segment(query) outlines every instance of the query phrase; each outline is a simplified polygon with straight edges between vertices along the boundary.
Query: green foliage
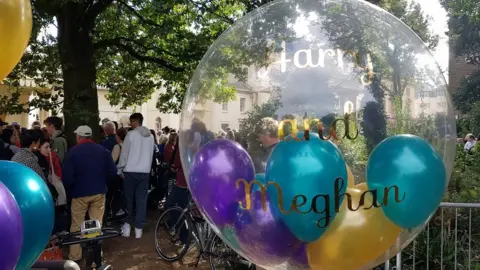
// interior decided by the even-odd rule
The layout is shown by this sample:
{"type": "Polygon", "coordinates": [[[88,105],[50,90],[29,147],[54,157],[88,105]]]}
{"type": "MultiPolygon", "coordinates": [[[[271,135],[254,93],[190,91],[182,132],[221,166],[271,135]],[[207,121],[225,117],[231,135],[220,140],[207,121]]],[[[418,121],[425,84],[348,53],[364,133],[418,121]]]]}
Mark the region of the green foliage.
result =
{"type": "Polygon", "coordinates": [[[369,155],[366,142],[366,138],[360,134],[355,138],[357,130],[359,132],[360,125],[353,114],[350,119],[349,126],[350,136],[352,137],[352,141],[346,137],[345,128],[345,124],[339,120],[336,128],[337,134],[341,139],[337,142],[337,144],[342,153],[346,163],[349,165],[352,171],[355,176],[356,184],[366,181],[364,174],[369,155]]]}
{"type": "MultiPolygon", "coordinates": [[[[83,1],[71,0],[32,0],[34,16],[34,27],[29,48],[16,68],[9,76],[8,82],[17,83],[21,79],[26,77],[34,79],[37,85],[41,87],[53,85],[66,92],[58,91],[47,96],[38,95],[34,102],[20,107],[11,105],[18,104],[18,94],[2,98],[2,109],[8,113],[26,112],[37,107],[46,110],[55,109],[64,105],[64,113],[69,112],[85,111],[85,113],[70,113],[70,120],[97,117],[98,110],[91,107],[97,100],[91,93],[96,84],[107,87],[110,91],[107,96],[111,104],[126,107],[140,104],[149,99],[154,90],[162,86],[165,90],[159,97],[157,105],[162,112],[179,112],[181,103],[193,72],[204,54],[215,39],[235,21],[249,11],[270,1],[189,0],[175,1],[165,1],[137,0],[133,1],[113,0],[87,0],[83,1]],[[94,64],[93,77],[83,74],[89,67],[76,71],[71,68],[78,66],[80,62],[94,64]],[[46,29],[54,25],[58,30],[58,35],[52,35],[46,29]],[[66,71],[79,73],[74,76],[66,77],[66,71]],[[65,103],[55,102],[65,96],[65,103]],[[86,90],[81,84],[93,86],[86,90]],[[88,32],[83,37],[81,32],[88,32]]],[[[240,67],[228,68],[225,63],[223,70],[211,70],[217,79],[208,83],[220,84],[220,88],[206,84],[200,96],[211,98],[217,102],[225,102],[235,98],[235,89],[226,85],[226,70],[236,70],[240,78],[244,72],[240,67]]]]}
{"type": "MultiPolygon", "coordinates": [[[[475,209],[453,209],[445,208],[437,211],[426,230],[417,237],[416,244],[408,246],[403,252],[403,261],[404,265],[413,265],[413,258],[415,254],[415,267],[419,269],[426,269],[428,264],[430,269],[440,269],[442,263],[443,269],[480,269],[479,255],[480,247],[480,218],[479,211],[475,209]],[[469,235],[473,237],[469,241],[469,235]],[[443,263],[439,260],[443,257],[443,263]],[[458,257],[455,259],[454,254],[458,257]]],[[[461,145],[458,145],[453,171],[452,177],[443,201],[449,202],[466,203],[478,203],[479,198],[480,170],[480,164],[477,162],[480,157],[480,152],[477,148],[472,154],[467,154],[461,145]]]]}
{"type": "Polygon", "coordinates": [[[480,101],[480,70],[474,72],[469,76],[461,81],[460,85],[458,90],[454,92],[453,97],[453,101],[456,109],[460,112],[464,114],[468,113],[474,107],[476,102],[480,101]]]}
{"type": "Polygon", "coordinates": [[[463,137],[469,133],[473,133],[475,136],[480,133],[480,128],[478,124],[480,119],[480,71],[475,71],[469,76],[463,79],[462,80],[458,89],[453,94],[453,102],[455,107],[458,111],[460,113],[459,118],[457,121],[457,132],[459,137],[463,137]]]}
{"type": "Polygon", "coordinates": [[[466,56],[469,62],[480,64],[480,59],[478,58],[480,49],[480,12],[478,8],[478,1],[474,0],[441,0],[442,5],[443,5],[448,13],[450,19],[449,22],[449,30],[448,34],[450,39],[450,43],[453,50],[456,55],[464,57],[466,56]]]}
{"type": "Polygon", "coordinates": [[[379,143],[385,139],[387,135],[386,126],[387,126],[384,109],[383,107],[383,103],[373,102],[368,102],[365,106],[362,111],[363,119],[362,124],[362,128],[365,139],[365,142],[367,150],[367,154],[370,154],[376,146],[379,143]]]}
{"type": "MultiPolygon", "coordinates": [[[[360,22],[356,16],[338,18],[341,16],[337,10],[333,9],[327,16],[327,22],[324,27],[331,41],[336,43],[342,48],[359,52],[362,65],[365,65],[367,52],[370,54],[376,79],[375,85],[368,87],[374,96],[378,96],[378,89],[381,93],[381,96],[402,97],[407,86],[416,83],[415,79],[418,77],[418,65],[417,60],[418,48],[409,44],[405,44],[405,39],[399,38],[396,33],[389,29],[385,29],[372,18],[370,22],[360,22]],[[362,27],[366,24],[378,25],[375,29],[362,27]]],[[[403,0],[381,0],[375,2],[381,7],[388,11],[400,19],[412,29],[423,41],[430,49],[434,49],[438,44],[439,37],[429,30],[429,26],[432,21],[430,17],[424,14],[419,4],[411,1],[403,0]]],[[[342,9],[346,11],[356,9],[348,3],[343,3],[342,9]]]]}

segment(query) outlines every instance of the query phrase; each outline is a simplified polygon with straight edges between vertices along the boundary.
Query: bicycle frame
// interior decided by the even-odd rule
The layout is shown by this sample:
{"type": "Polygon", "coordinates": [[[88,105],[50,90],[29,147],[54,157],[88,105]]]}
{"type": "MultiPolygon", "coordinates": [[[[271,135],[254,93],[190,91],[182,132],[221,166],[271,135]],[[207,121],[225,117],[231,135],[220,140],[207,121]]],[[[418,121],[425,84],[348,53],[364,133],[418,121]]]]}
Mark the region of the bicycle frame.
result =
{"type": "Polygon", "coordinates": [[[210,246],[215,239],[216,235],[210,225],[206,222],[198,222],[194,217],[191,211],[196,206],[191,196],[190,195],[188,205],[182,211],[180,215],[174,225],[169,233],[175,233],[176,228],[180,225],[180,222],[186,222],[186,218],[190,219],[192,226],[191,230],[193,236],[196,243],[200,249],[197,257],[196,264],[197,267],[202,256],[207,255],[213,256],[219,258],[230,261],[236,261],[243,264],[248,265],[252,264],[250,262],[242,258],[238,261],[237,254],[232,249],[232,253],[236,255],[229,256],[224,256],[217,254],[212,253],[209,249],[210,246]],[[232,256],[235,258],[230,259],[232,256]]]}

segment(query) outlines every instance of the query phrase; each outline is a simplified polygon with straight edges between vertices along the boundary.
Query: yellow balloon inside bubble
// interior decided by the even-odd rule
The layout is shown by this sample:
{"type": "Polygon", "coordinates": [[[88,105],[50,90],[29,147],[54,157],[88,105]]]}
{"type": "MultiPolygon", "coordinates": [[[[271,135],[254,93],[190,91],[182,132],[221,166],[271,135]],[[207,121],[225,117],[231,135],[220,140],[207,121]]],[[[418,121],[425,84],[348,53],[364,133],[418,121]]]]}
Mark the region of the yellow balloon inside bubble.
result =
{"type": "Polygon", "coordinates": [[[348,177],[348,184],[347,188],[353,188],[355,184],[355,179],[351,169],[348,165],[346,165],[348,177]]]}
{"type": "Polygon", "coordinates": [[[14,68],[20,60],[28,44],[32,29],[32,14],[31,5],[29,0],[0,0],[0,80],[3,80],[14,68]]]}
{"type": "Polygon", "coordinates": [[[370,263],[396,243],[396,241],[400,234],[401,229],[392,223],[384,214],[381,208],[369,207],[373,205],[373,198],[364,182],[352,188],[347,189],[347,193],[351,195],[351,209],[349,209],[348,199],[345,198],[341,211],[335,218],[333,222],[324,235],[316,241],[307,245],[307,256],[311,269],[316,270],[355,270],[360,269],[370,263]],[[362,196],[364,205],[359,207],[362,196]]]}

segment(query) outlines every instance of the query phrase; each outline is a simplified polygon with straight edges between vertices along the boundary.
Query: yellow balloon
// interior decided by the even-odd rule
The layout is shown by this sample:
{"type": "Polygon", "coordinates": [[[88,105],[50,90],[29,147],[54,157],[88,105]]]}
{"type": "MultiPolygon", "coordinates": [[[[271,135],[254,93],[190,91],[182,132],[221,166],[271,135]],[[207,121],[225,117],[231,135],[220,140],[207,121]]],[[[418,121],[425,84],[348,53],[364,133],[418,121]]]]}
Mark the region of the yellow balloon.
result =
{"type": "Polygon", "coordinates": [[[316,241],[307,245],[307,257],[312,270],[354,270],[361,269],[385,252],[395,243],[400,234],[401,229],[392,223],[384,214],[382,208],[377,208],[363,209],[372,206],[373,198],[371,193],[365,193],[368,189],[364,182],[347,191],[351,196],[351,209],[359,209],[355,211],[348,210],[348,202],[346,197],[339,214],[335,218],[326,232],[316,241]],[[359,206],[360,201],[364,193],[364,206],[359,206]]]}
{"type": "Polygon", "coordinates": [[[355,180],[352,172],[349,166],[347,165],[346,165],[348,177],[348,184],[347,188],[353,188],[355,184],[355,180]]]}
{"type": "Polygon", "coordinates": [[[0,81],[4,79],[13,69],[20,60],[28,44],[32,29],[32,14],[30,0],[0,0],[0,81]]]}
{"type": "Polygon", "coordinates": [[[363,192],[368,190],[368,186],[367,186],[366,182],[361,182],[363,183],[360,183],[354,186],[355,189],[360,190],[363,192]]]}

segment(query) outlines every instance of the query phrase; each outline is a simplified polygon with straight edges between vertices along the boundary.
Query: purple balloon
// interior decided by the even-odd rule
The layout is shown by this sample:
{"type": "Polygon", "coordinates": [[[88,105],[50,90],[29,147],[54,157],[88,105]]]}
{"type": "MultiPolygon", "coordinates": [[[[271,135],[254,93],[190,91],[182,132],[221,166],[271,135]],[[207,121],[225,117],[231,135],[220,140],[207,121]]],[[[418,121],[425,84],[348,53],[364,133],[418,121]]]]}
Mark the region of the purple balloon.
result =
{"type": "Polygon", "coordinates": [[[306,245],[302,245],[297,251],[288,261],[289,266],[290,266],[294,269],[310,269],[309,262],[308,264],[308,259],[306,253],[306,245]]]}
{"type": "Polygon", "coordinates": [[[305,245],[294,236],[280,218],[280,214],[272,204],[266,195],[266,210],[263,209],[262,202],[262,195],[261,191],[255,191],[251,197],[251,209],[249,210],[239,207],[237,214],[237,218],[234,224],[240,246],[245,255],[254,263],[264,266],[272,267],[293,259],[298,264],[297,254],[301,254],[303,248],[303,255],[305,255],[305,245]]]}
{"type": "Polygon", "coordinates": [[[243,184],[236,188],[236,180],[243,179],[250,181],[254,179],[254,165],[247,151],[239,144],[230,140],[214,140],[202,146],[196,154],[190,169],[189,186],[193,197],[204,214],[206,214],[208,219],[220,228],[227,224],[233,224],[238,207],[238,203],[245,198],[245,190],[243,184]]]}
{"type": "Polygon", "coordinates": [[[14,197],[7,187],[0,181],[0,242],[2,247],[0,254],[0,269],[10,270],[15,268],[20,255],[23,239],[23,226],[21,212],[14,197]]]}

